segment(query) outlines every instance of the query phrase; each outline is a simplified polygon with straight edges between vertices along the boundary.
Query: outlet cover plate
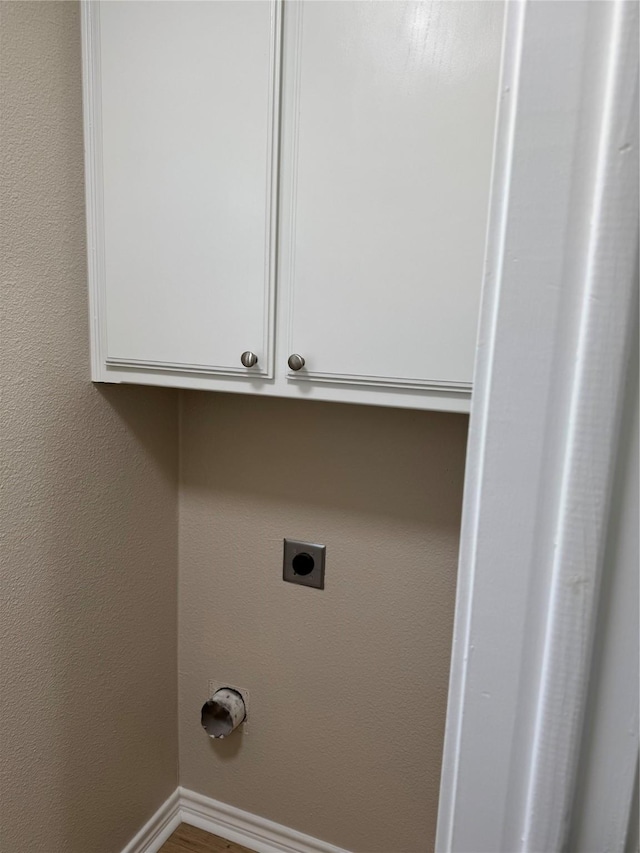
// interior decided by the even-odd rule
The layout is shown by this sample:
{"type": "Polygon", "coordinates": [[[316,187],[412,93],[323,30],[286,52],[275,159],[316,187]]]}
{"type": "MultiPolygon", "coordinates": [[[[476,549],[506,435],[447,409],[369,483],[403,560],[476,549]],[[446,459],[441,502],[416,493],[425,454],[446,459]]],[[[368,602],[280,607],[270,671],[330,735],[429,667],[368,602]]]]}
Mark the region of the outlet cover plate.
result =
{"type": "Polygon", "coordinates": [[[324,589],[326,546],[319,544],[284,538],[283,578],[284,581],[318,589],[324,589]]]}

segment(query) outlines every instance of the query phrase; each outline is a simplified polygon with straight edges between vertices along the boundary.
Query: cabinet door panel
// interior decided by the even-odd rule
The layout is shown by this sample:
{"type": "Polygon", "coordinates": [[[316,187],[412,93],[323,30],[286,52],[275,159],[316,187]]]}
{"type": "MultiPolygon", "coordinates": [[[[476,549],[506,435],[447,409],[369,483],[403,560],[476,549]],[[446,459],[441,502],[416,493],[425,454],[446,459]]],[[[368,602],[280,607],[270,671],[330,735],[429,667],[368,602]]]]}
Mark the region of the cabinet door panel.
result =
{"type": "Polygon", "coordinates": [[[272,260],[274,148],[279,33],[277,4],[268,2],[103,2],[93,11],[102,131],[103,301],[106,317],[103,333],[107,364],[244,374],[240,359],[243,350],[254,350],[260,358],[252,373],[269,373],[272,330],[272,260]]]}
{"type": "Polygon", "coordinates": [[[283,263],[290,295],[290,351],[303,354],[307,365],[294,378],[410,386],[465,388],[471,383],[482,274],[498,84],[503,6],[494,2],[307,2],[287,5],[285,190],[286,210],[283,263]]]}

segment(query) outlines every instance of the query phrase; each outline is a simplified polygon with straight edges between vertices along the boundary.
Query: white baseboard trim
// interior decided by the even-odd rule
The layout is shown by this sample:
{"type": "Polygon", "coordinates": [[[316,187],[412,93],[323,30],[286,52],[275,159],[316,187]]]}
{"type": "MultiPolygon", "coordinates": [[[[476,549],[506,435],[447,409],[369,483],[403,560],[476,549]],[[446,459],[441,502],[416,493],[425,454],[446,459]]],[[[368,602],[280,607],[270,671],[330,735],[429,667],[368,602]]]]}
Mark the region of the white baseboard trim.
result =
{"type": "Polygon", "coordinates": [[[124,849],[121,853],[157,853],[167,839],[181,823],[189,824],[260,853],[348,853],[348,851],[295,830],[181,787],[179,787],[124,849]]]}
{"type": "Polygon", "coordinates": [[[184,788],[179,788],[180,798],[180,815],[182,822],[193,825],[260,853],[348,853],[348,851],[269,820],[204,796],[184,788]]]}
{"type": "Polygon", "coordinates": [[[173,793],[127,845],[121,853],[156,853],[181,822],[179,810],[179,801],[180,795],[178,788],[173,793]]]}

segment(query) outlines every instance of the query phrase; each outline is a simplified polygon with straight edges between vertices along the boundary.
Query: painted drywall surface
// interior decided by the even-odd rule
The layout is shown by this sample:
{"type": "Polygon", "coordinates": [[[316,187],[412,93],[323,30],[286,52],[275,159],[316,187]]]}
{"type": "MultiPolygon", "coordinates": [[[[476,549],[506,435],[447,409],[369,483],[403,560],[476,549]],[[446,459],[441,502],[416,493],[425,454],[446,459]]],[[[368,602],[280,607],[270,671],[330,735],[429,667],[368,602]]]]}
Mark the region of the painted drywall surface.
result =
{"type": "Polygon", "coordinates": [[[465,416],[190,392],[182,394],[179,612],[180,784],[354,851],[382,853],[433,850],[447,693],[467,421],[465,416]],[[200,726],[200,707],[207,697],[208,679],[227,681],[250,691],[250,730],[221,741],[210,741],[200,726]],[[282,582],[282,537],[320,542],[327,545],[326,587],[323,592],[282,582]]]}
{"type": "Polygon", "coordinates": [[[2,265],[2,532],[0,642],[2,725],[0,729],[0,850],[18,853],[113,853],[119,851],[177,785],[176,626],[177,509],[176,505],[177,401],[173,392],[140,388],[93,387],[89,381],[89,361],[84,223],[79,6],[68,2],[0,2],[2,175],[1,261],[2,265]]]}

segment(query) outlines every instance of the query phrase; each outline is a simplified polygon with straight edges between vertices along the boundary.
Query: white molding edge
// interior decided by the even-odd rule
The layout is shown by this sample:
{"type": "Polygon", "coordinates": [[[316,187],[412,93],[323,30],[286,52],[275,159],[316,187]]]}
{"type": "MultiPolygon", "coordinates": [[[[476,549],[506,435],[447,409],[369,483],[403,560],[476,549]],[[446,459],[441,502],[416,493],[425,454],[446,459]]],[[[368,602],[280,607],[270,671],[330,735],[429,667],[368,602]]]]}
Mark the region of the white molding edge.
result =
{"type": "MultiPolygon", "coordinates": [[[[565,850],[572,826],[576,778],[591,671],[592,650],[628,362],[636,308],[638,232],[637,3],[543,3],[515,0],[507,4],[501,111],[494,169],[486,277],[481,316],[467,461],[454,636],[436,846],[440,853],[467,851],[479,853],[565,850]]],[[[612,802],[629,802],[632,780],[619,778],[612,802]]],[[[625,838],[615,839],[615,850],[625,850],[625,838]]]]}
{"type": "Polygon", "coordinates": [[[156,853],[164,843],[179,825],[181,821],[179,811],[179,788],[173,793],[127,845],[121,853],[156,853]]]}
{"type": "Polygon", "coordinates": [[[182,821],[261,853],[348,853],[348,851],[267,819],[204,796],[180,786],[180,817],[182,821]]]}
{"type": "Polygon", "coordinates": [[[121,853],[158,853],[163,844],[181,823],[192,825],[232,842],[242,845],[259,853],[348,853],[348,851],[261,817],[179,786],[156,813],[124,849],[121,853]]]}
{"type": "Polygon", "coordinates": [[[630,360],[623,424],[611,510],[611,521],[602,582],[600,610],[594,646],[594,658],[583,744],[581,753],[572,833],[567,847],[568,851],[606,851],[610,853],[636,853],[640,848],[638,841],[638,740],[640,709],[640,651],[638,640],[640,617],[640,533],[638,522],[640,516],[639,377],[638,330],[636,326],[634,351],[630,360]],[[619,843],[626,838],[624,847],[619,843]]]}
{"type": "Polygon", "coordinates": [[[524,24],[524,2],[506,3],[504,25],[494,159],[492,170],[484,285],[480,313],[474,382],[475,389],[468,441],[455,612],[446,724],[440,785],[436,843],[436,853],[452,852],[456,821],[461,820],[457,798],[468,658],[475,575],[473,557],[476,551],[478,528],[478,509],[481,501],[482,451],[486,438],[491,348],[484,343],[494,338],[497,319],[498,283],[501,279],[508,214],[508,195],[512,166],[524,24]]]}

